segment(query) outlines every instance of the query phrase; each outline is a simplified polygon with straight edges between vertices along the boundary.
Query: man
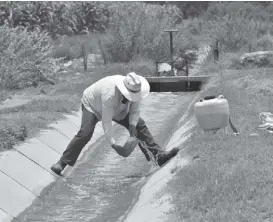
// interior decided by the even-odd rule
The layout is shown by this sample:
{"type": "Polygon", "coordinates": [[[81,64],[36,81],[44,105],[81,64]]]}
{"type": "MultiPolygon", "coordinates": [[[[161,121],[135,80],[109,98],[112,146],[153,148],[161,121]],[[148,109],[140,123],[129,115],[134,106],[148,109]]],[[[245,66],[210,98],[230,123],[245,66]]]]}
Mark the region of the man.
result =
{"type": "Polygon", "coordinates": [[[102,121],[102,124],[105,135],[112,148],[121,156],[126,157],[132,152],[124,147],[117,145],[113,135],[112,121],[113,121],[127,128],[130,133],[130,138],[135,137],[139,140],[138,145],[148,161],[150,161],[149,151],[156,160],[159,166],[161,166],[166,162],[176,155],[179,149],[175,148],[168,152],[163,151],[155,141],[144,121],[140,116],[140,101],[144,99],[148,96],[150,89],[149,84],[145,78],[133,72],[127,74],[127,76],[117,75],[106,77],[96,82],[85,90],[83,93],[82,102],[82,118],[81,127],[77,134],[68,145],[59,161],[51,167],[51,170],[57,174],[60,174],[67,165],[73,166],[85,145],[89,142],[92,137],[95,127],[98,121],[102,121]]]}

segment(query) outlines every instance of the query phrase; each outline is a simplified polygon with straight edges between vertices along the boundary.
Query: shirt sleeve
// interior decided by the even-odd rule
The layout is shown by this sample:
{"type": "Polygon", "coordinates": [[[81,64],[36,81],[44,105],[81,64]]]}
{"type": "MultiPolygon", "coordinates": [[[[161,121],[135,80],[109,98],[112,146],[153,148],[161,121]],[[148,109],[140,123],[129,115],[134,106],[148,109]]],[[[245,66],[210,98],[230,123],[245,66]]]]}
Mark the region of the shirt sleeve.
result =
{"type": "Polygon", "coordinates": [[[115,144],[115,140],[113,136],[113,130],[112,121],[114,113],[113,95],[112,95],[111,91],[112,90],[108,91],[110,89],[106,89],[102,92],[101,96],[102,106],[102,126],[106,137],[108,141],[111,145],[114,144],[115,144]]]}
{"type": "Polygon", "coordinates": [[[130,107],[129,112],[129,124],[136,126],[139,120],[140,116],[140,103],[138,102],[133,102],[130,107]]]}

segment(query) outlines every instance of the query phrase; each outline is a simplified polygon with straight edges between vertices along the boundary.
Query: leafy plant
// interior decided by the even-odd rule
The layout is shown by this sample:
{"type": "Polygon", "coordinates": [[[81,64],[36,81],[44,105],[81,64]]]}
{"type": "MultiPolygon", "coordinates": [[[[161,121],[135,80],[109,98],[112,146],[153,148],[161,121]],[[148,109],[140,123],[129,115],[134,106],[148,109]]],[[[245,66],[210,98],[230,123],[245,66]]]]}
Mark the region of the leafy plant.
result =
{"type": "Polygon", "coordinates": [[[103,39],[102,43],[104,50],[107,54],[109,61],[116,62],[129,62],[137,55],[155,60],[159,60],[169,56],[169,45],[168,34],[164,33],[163,30],[175,27],[176,23],[180,22],[181,14],[177,7],[173,6],[148,5],[144,3],[134,2],[113,3],[109,9],[110,15],[109,27],[106,33],[106,38],[103,39]]]}
{"type": "Polygon", "coordinates": [[[19,27],[15,28],[10,28],[6,26],[2,26],[0,29],[0,70],[1,74],[0,77],[2,86],[9,88],[23,88],[27,86],[35,86],[39,84],[39,82],[46,82],[54,84],[53,77],[58,66],[58,59],[53,59],[50,55],[52,48],[52,42],[47,33],[37,31],[29,32],[25,29],[19,27]]]}

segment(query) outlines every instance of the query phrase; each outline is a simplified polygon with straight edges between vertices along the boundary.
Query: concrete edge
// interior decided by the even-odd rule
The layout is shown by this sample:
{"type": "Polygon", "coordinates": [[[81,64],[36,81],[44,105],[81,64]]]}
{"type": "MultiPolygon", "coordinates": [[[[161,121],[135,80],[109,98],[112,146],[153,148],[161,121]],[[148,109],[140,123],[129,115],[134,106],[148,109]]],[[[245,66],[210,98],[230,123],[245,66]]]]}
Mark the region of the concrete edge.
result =
{"type": "MultiPolygon", "coordinates": [[[[143,187],[141,189],[138,198],[136,202],[130,210],[120,221],[127,222],[136,222],[140,221],[145,222],[149,222],[153,221],[162,222],[166,219],[162,220],[162,216],[169,211],[172,207],[170,203],[168,195],[163,190],[168,183],[174,176],[179,169],[181,169],[191,163],[190,157],[183,157],[178,154],[178,155],[165,166],[154,173],[148,178],[146,180],[143,187]]],[[[192,134],[192,130],[195,125],[192,117],[188,119],[185,125],[183,124],[178,130],[177,128],[175,138],[179,133],[179,138],[176,138],[176,146],[181,146],[190,138],[192,134]]]]}

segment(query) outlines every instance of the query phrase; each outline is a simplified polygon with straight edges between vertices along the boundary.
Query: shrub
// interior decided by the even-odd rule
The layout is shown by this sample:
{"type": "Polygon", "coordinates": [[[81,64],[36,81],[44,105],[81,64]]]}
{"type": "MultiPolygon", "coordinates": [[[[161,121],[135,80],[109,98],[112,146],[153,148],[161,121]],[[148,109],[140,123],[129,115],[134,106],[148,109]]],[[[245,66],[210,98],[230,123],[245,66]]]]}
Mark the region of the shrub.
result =
{"type": "Polygon", "coordinates": [[[6,23],[11,27],[23,26],[28,28],[28,30],[33,30],[38,27],[39,29],[47,31],[52,37],[57,37],[60,35],[69,35],[79,34],[83,32],[96,31],[103,32],[107,26],[108,22],[108,17],[107,2],[33,2],[25,1],[27,2],[3,2],[0,6],[0,26],[6,23]]]}
{"type": "Polygon", "coordinates": [[[58,64],[58,60],[54,59],[49,56],[52,49],[51,41],[48,35],[44,32],[35,31],[31,32],[27,32],[27,30],[19,27],[15,28],[10,28],[6,26],[2,26],[0,29],[0,70],[1,74],[0,78],[2,86],[9,88],[22,88],[33,85],[35,86],[40,82],[46,81],[52,83],[52,80],[50,80],[54,75],[56,68],[58,64]]]}
{"type": "Polygon", "coordinates": [[[211,3],[207,10],[200,19],[196,19],[190,27],[191,32],[194,34],[200,34],[205,39],[219,39],[221,50],[228,51],[249,51],[265,50],[272,49],[271,36],[273,33],[273,26],[270,20],[270,10],[267,9],[273,6],[270,4],[266,7],[265,7],[258,3],[240,2],[220,2],[215,3],[211,3]],[[203,22],[199,22],[201,19],[203,19],[203,22]]]}
{"type": "Polygon", "coordinates": [[[244,48],[248,48],[249,45],[252,45],[254,51],[258,39],[265,35],[272,30],[272,24],[268,22],[264,22],[236,15],[232,16],[226,16],[222,18],[219,18],[213,21],[209,21],[204,25],[202,33],[206,38],[215,39],[219,39],[220,45],[221,43],[222,50],[231,51],[237,51],[244,48]]]}
{"type": "Polygon", "coordinates": [[[228,16],[240,15],[241,16],[249,18],[247,19],[263,20],[265,20],[264,21],[268,19],[270,14],[269,13],[266,9],[264,9],[262,5],[248,2],[238,1],[239,2],[234,1],[236,2],[215,2],[211,3],[207,9],[207,11],[203,13],[204,19],[205,20],[216,20],[223,17],[228,16]]]}
{"type": "Polygon", "coordinates": [[[164,29],[174,28],[181,18],[181,13],[177,7],[165,5],[166,6],[154,5],[136,2],[123,2],[114,4],[110,8],[110,19],[109,28],[107,32],[106,38],[102,39],[102,43],[104,50],[106,53],[109,61],[116,62],[128,62],[132,60],[134,56],[138,55],[155,60],[160,60],[169,57],[169,38],[168,34],[163,32],[164,29]]]}

